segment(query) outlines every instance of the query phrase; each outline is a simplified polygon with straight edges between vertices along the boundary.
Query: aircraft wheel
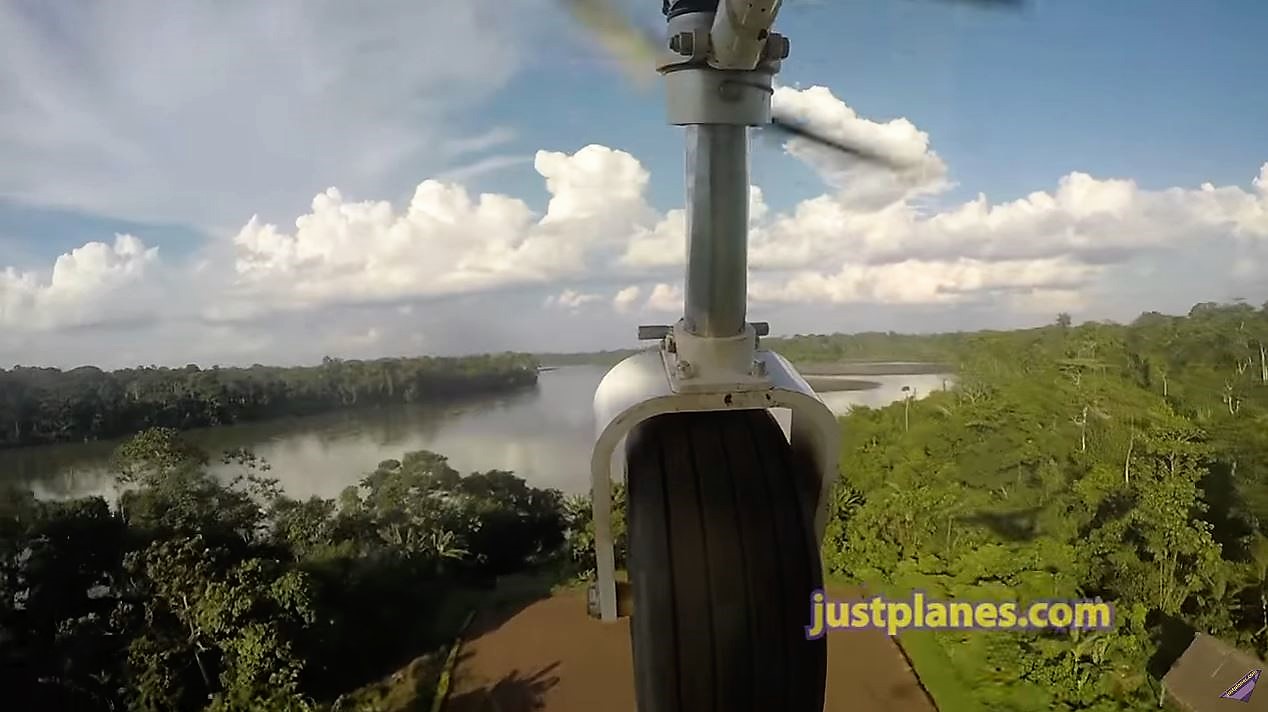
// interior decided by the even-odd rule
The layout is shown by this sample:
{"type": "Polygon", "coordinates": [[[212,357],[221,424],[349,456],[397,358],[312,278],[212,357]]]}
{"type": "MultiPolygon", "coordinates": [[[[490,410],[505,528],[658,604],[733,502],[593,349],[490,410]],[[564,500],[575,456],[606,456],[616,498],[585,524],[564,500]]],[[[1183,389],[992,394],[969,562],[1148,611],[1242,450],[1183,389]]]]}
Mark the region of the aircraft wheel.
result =
{"type": "Polygon", "coordinates": [[[795,470],[790,446],[769,411],[757,410],[666,414],[641,423],[627,438],[628,563],[632,596],[631,633],[638,712],[771,712],[822,712],[826,674],[826,641],[805,639],[812,591],[822,587],[821,561],[813,533],[813,518],[804,473],[795,470]]]}

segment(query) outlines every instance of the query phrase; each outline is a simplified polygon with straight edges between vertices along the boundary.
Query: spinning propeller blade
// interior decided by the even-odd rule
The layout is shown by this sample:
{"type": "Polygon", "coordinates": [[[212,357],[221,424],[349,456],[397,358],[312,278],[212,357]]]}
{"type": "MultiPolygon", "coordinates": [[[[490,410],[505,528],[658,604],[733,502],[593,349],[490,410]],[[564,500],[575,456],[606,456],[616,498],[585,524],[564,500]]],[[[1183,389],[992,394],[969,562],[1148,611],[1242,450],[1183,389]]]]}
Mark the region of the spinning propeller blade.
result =
{"type": "MultiPolygon", "coordinates": [[[[560,0],[565,9],[592,33],[592,37],[616,60],[626,74],[641,88],[648,88],[656,78],[656,63],[662,52],[663,39],[652,32],[639,28],[609,0],[560,0]]],[[[791,138],[804,139],[848,155],[860,161],[897,170],[907,168],[906,164],[866,146],[851,143],[817,132],[802,121],[773,105],[771,124],[759,128],[780,133],[791,138]]],[[[1027,0],[939,0],[950,3],[980,6],[985,8],[1019,10],[1025,7],[1027,0]]],[[[813,4],[823,4],[822,0],[818,0],[813,4]]]]}
{"type": "Polygon", "coordinates": [[[641,89],[649,89],[657,78],[656,63],[660,53],[661,39],[652,32],[636,27],[625,14],[615,8],[610,0],[560,0],[565,9],[583,26],[590,31],[592,37],[607,53],[613,57],[632,81],[641,89]]]}
{"type": "Polygon", "coordinates": [[[772,106],[772,119],[770,125],[759,128],[765,131],[775,131],[792,138],[806,139],[821,146],[839,151],[861,161],[887,167],[893,170],[901,170],[907,167],[907,164],[868,148],[848,143],[811,130],[796,120],[780,116],[776,108],[772,106]]]}

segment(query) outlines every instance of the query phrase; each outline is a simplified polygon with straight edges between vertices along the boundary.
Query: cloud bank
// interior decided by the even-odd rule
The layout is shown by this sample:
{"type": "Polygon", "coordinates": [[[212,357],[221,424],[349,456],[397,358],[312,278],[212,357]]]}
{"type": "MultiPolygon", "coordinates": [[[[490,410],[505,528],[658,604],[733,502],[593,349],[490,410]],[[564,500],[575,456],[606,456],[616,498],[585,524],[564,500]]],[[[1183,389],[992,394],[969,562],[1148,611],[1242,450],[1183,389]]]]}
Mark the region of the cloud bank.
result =
{"type": "MultiPolygon", "coordinates": [[[[49,271],[0,270],[0,359],[53,362],[151,360],[304,361],[329,353],[352,355],[516,349],[564,350],[609,347],[628,342],[638,321],[669,322],[680,308],[685,219],[682,210],[656,211],[646,199],[650,174],[633,154],[592,144],[570,153],[539,151],[533,162],[550,198],[539,209],[512,195],[472,194],[453,178],[422,180],[407,203],[355,198],[334,187],[321,191],[289,226],[254,216],[189,260],[167,261],[159,249],[126,235],[86,245],[59,258],[49,271]]],[[[826,88],[779,89],[774,100],[820,130],[901,156],[915,167],[896,175],[855,163],[794,138],[786,150],[822,175],[826,191],[782,211],[769,209],[758,185],[750,191],[750,310],[756,319],[777,314],[776,332],[1000,326],[1046,320],[1060,310],[1085,318],[1127,318],[1144,309],[1183,309],[1195,301],[1241,296],[1262,300],[1268,280],[1268,162],[1243,186],[1198,185],[1146,191],[1131,180],[1072,173],[1016,201],[992,202],[985,194],[959,205],[929,208],[950,186],[948,168],[932,149],[930,137],[903,118],[881,123],[860,117],[826,88]]]]}

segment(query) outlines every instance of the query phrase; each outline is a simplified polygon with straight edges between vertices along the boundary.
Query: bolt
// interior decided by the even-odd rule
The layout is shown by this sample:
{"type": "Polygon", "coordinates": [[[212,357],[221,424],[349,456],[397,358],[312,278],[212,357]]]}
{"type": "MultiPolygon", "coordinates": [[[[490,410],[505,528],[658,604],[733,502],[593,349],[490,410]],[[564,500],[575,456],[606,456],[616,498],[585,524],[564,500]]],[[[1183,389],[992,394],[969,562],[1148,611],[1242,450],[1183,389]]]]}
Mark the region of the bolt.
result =
{"type": "Polygon", "coordinates": [[[750,372],[751,375],[756,376],[765,376],[767,373],[767,367],[765,361],[761,360],[754,360],[750,372]]]}
{"type": "Polygon", "coordinates": [[[771,33],[767,38],[764,54],[766,59],[773,60],[780,60],[787,59],[790,53],[790,43],[788,38],[777,33],[771,33]]]}
{"type": "Polygon", "coordinates": [[[681,55],[690,56],[694,55],[694,34],[690,32],[681,32],[670,38],[669,43],[670,50],[681,55]]]}
{"type": "Polygon", "coordinates": [[[693,375],[693,369],[690,363],[686,361],[679,361],[676,366],[676,370],[680,379],[690,379],[693,375]]]}
{"type": "Polygon", "coordinates": [[[597,584],[592,583],[587,588],[587,612],[590,617],[597,619],[601,619],[601,614],[598,587],[597,584]]]}
{"type": "Polygon", "coordinates": [[[676,343],[672,335],[667,335],[664,340],[664,347],[667,353],[676,354],[677,352],[676,343]]]}

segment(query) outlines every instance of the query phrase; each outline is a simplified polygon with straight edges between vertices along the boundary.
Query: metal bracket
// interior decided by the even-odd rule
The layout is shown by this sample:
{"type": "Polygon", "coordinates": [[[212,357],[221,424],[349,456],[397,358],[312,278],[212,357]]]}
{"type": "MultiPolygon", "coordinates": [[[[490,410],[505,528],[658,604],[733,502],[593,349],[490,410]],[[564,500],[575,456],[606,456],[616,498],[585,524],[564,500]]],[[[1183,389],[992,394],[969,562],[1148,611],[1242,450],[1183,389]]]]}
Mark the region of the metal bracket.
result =
{"type": "Polygon", "coordinates": [[[676,125],[706,124],[758,126],[770,123],[770,103],[773,92],[773,77],[780,70],[781,60],[788,56],[788,40],[782,36],[768,32],[760,41],[762,48],[755,66],[744,68],[711,66],[712,35],[716,14],[707,12],[693,12],[674,16],[668,23],[668,51],[656,68],[665,76],[666,98],[669,122],[676,125]]]}
{"type": "MultiPolygon", "coordinates": [[[[672,334],[673,327],[668,325],[640,325],[638,328],[638,340],[643,341],[661,339],[672,334]]],[[[753,322],[749,325],[752,326],[755,332],[758,337],[763,337],[769,334],[769,322],[753,322]]]]}
{"type": "Polygon", "coordinates": [[[806,508],[813,513],[815,541],[821,543],[826,524],[828,493],[836,478],[840,436],[837,417],[784,358],[773,352],[752,349],[757,333],[751,324],[741,339],[749,339],[751,360],[760,375],[721,368],[718,364],[700,371],[700,380],[690,387],[673,373],[685,346],[688,353],[705,354],[740,350],[733,344],[709,344],[700,342],[723,341],[687,335],[688,345],[678,342],[678,355],[668,353],[664,346],[639,352],[621,361],[606,374],[595,393],[596,440],[591,463],[593,516],[597,572],[596,590],[599,616],[604,622],[618,619],[613,540],[611,530],[611,484],[614,474],[625,474],[623,451],[618,447],[637,424],[666,413],[787,408],[793,415],[786,431],[799,472],[810,478],[803,489],[813,495],[806,508]]]}
{"type": "Polygon", "coordinates": [[[769,385],[764,368],[756,358],[757,332],[751,324],[747,325],[745,331],[733,337],[702,337],[694,335],[686,328],[685,320],[680,320],[673,328],[670,337],[675,348],[661,350],[672,391],[678,393],[766,389],[769,385]]]}

